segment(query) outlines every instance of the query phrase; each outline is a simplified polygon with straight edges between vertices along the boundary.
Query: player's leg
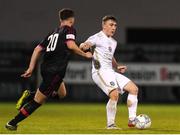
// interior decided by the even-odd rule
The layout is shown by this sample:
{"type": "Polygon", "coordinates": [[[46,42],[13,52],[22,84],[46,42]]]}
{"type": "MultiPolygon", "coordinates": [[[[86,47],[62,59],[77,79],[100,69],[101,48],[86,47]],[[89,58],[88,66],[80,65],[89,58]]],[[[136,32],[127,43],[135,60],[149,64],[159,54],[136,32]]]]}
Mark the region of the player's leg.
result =
{"type": "MultiPolygon", "coordinates": [[[[27,103],[32,100],[33,100],[34,97],[36,93],[36,91],[25,90],[22,95],[18,100],[16,104],[16,109],[19,110],[27,103]]],[[[54,90],[51,96],[52,98],[56,97],[57,94],[59,97],[60,98],[64,98],[66,95],[66,88],[64,83],[63,81],[59,87],[58,91],[57,92],[55,91],[54,90]]]]}
{"type": "MultiPolygon", "coordinates": [[[[16,109],[19,110],[27,103],[32,100],[33,100],[34,97],[36,93],[36,91],[25,90],[22,95],[18,100],[16,104],[16,109]]],[[[64,98],[66,95],[66,88],[64,82],[62,82],[57,92],[55,91],[54,90],[51,96],[53,99],[57,94],[59,97],[60,98],[64,98]]]]}
{"type": "Polygon", "coordinates": [[[67,94],[65,84],[66,83],[62,82],[59,87],[58,90],[53,92],[53,95],[54,97],[57,96],[60,98],[64,98],[66,95],[67,94]]]}
{"type": "Polygon", "coordinates": [[[124,88],[125,91],[129,92],[127,100],[127,103],[129,115],[129,119],[128,126],[130,127],[134,127],[135,123],[134,120],[136,116],[138,101],[137,94],[138,96],[138,87],[131,81],[127,83],[124,88]]]}
{"type": "Polygon", "coordinates": [[[58,96],[61,98],[64,98],[66,95],[67,94],[65,84],[66,83],[62,82],[59,87],[58,91],[56,92],[58,92],[58,96]]]}
{"type": "MultiPolygon", "coordinates": [[[[16,104],[16,109],[19,110],[27,103],[32,100],[33,100],[34,97],[36,93],[36,91],[25,90],[22,95],[18,100],[16,104]]],[[[55,90],[52,94],[52,98],[56,96],[57,94],[59,97],[60,98],[64,98],[66,95],[66,88],[64,82],[62,82],[57,92],[55,90]]]]}
{"type": "Polygon", "coordinates": [[[131,80],[124,76],[118,73],[116,73],[116,78],[121,91],[121,94],[125,93],[123,92],[125,91],[129,92],[127,100],[127,103],[129,115],[129,121],[128,126],[132,127],[133,125],[134,127],[134,123],[133,121],[136,116],[137,107],[138,99],[137,100],[138,89],[137,87],[131,80]]]}
{"type": "Polygon", "coordinates": [[[118,86],[115,79],[114,73],[110,72],[97,72],[99,73],[94,73],[92,76],[92,77],[94,81],[101,89],[108,97],[109,95],[109,100],[106,106],[107,122],[107,129],[118,129],[115,124],[115,120],[117,108],[117,104],[119,96],[119,93],[117,87],[118,89],[118,86]]]}
{"type": "Polygon", "coordinates": [[[117,105],[119,97],[119,94],[118,89],[112,89],[114,90],[110,90],[109,96],[109,100],[106,106],[107,120],[107,129],[117,129],[117,128],[115,124],[115,120],[117,109],[117,105]]]}
{"type": "Polygon", "coordinates": [[[19,112],[17,116],[9,122],[6,124],[6,128],[10,130],[16,130],[17,128],[17,124],[26,118],[30,115],[38,108],[43,104],[48,97],[51,96],[53,91],[58,89],[59,85],[62,81],[62,79],[58,74],[44,73],[42,74],[43,80],[40,86],[40,87],[36,92],[34,99],[29,102],[22,107],[19,112]]]}
{"type": "Polygon", "coordinates": [[[38,89],[35,95],[34,99],[29,102],[22,107],[19,112],[14,118],[15,119],[13,119],[6,124],[6,128],[10,130],[17,130],[17,124],[28,117],[30,115],[44,103],[47,98],[47,96],[46,96],[38,89]]]}

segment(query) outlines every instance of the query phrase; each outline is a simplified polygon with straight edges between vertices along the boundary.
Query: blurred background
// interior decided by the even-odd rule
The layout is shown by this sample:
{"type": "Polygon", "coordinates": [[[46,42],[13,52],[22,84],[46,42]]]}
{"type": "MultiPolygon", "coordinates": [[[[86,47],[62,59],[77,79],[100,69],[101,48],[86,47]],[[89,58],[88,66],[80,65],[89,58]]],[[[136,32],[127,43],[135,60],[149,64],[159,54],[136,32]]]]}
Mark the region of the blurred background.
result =
{"type": "MultiPolygon", "coordinates": [[[[83,0],[55,0],[51,1],[37,0],[26,1],[22,0],[14,1],[0,0],[0,101],[16,101],[21,94],[26,89],[34,90],[38,87],[40,80],[39,68],[40,63],[38,63],[37,68],[32,77],[28,79],[22,79],[20,76],[28,66],[33,49],[51,30],[58,26],[59,22],[58,17],[58,12],[61,8],[68,7],[73,9],[76,14],[76,22],[75,27],[77,30],[77,43],[80,43],[84,41],[90,36],[101,30],[101,18],[108,14],[112,14],[116,16],[118,20],[118,29],[115,38],[118,42],[118,46],[115,55],[115,57],[119,62],[128,66],[128,71],[125,75],[138,84],[139,88],[139,103],[179,103],[180,99],[180,19],[179,14],[180,10],[179,6],[180,2],[179,0],[122,0],[113,0],[109,1],[101,0],[93,0],[89,1],[83,0]]],[[[67,89],[67,97],[60,101],[67,102],[105,102],[107,99],[106,95],[92,82],[91,75],[91,62],[76,55],[72,55],[71,61],[68,68],[65,80],[67,89]]],[[[122,102],[125,102],[126,98],[126,93],[121,98],[122,102]]]]}

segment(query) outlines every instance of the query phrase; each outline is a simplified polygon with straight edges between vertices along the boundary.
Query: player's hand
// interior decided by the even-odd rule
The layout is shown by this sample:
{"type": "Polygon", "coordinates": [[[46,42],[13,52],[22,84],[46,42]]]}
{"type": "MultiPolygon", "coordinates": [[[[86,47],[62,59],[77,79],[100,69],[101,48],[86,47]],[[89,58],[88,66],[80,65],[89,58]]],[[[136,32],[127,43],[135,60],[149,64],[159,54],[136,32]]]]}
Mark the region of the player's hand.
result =
{"type": "Polygon", "coordinates": [[[127,71],[127,66],[117,66],[118,71],[121,73],[125,73],[126,69],[127,71]]]}
{"type": "Polygon", "coordinates": [[[91,52],[86,52],[85,55],[86,53],[85,57],[90,59],[90,58],[94,57],[93,56],[91,52]]]}
{"type": "Polygon", "coordinates": [[[24,72],[25,73],[20,76],[26,78],[27,78],[31,76],[33,71],[29,68],[24,72]]]}
{"type": "Polygon", "coordinates": [[[81,43],[80,45],[80,49],[84,51],[88,50],[88,48],[89,50],[91,46],[90,45],[85,43],[81,43]]]}

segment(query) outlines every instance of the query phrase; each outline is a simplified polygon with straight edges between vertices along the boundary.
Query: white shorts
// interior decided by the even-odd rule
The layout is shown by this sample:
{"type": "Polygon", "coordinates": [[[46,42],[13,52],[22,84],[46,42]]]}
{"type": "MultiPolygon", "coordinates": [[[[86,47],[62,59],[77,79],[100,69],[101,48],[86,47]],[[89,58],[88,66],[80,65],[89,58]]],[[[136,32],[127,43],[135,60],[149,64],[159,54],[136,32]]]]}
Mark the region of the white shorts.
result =
{"type": "Polygon", "coordinates": [[[123,75],[112,70],[100,70],[98,71],[93,73],[92,76],[93,81],[101,88],[106,95],[110,95],[108,94],[114,89],[118,89],[120,94],[123,94],[124,92],[124,86],[130,81],[132,81],[123,75]]]}

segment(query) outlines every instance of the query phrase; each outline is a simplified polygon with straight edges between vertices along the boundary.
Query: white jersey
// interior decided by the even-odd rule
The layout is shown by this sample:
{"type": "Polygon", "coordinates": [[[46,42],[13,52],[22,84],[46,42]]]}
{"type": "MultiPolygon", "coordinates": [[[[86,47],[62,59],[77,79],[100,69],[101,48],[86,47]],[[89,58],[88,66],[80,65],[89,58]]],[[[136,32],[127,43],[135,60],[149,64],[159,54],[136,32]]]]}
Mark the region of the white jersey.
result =
{"type": "Polygon", "coordinates": [[[88,42],[92,45],[95,46],[94,55],[93,53],[92,70],[92,78],[93,80],[103,91],[105,93],[108,95],[112,90],[117,89],[120,91],[118,92],[122,94],[124,93],[123,89],[124,87],[130,80],[126,77],[125,76],[118,73],[113,70],[112,61],[117,44],[117,42],[111,37],[107,37],[102,31],[88,38],[86,42],[88,42]]]}
{"type": "Polygon", "coordinates": [[[108,70],[113,70],[112,63],[112,61],[117,44],[117,41],[115,40],[111,37],[107,37],[104,33],[105,32],[101,31],[92,36],[87,39],[86,42],[88,42],[92,45],[95,46],[94,54],[93,55],[93,59],[94,59],[92,63],[92,73],[96,72],[98,70],[102,70],[106,69],[104,70],[110,69],[108,70]],[[94,60],[97,60],[99,62],[100,66],[99,68],[95,68],[95,64],[94,60]]]}

